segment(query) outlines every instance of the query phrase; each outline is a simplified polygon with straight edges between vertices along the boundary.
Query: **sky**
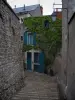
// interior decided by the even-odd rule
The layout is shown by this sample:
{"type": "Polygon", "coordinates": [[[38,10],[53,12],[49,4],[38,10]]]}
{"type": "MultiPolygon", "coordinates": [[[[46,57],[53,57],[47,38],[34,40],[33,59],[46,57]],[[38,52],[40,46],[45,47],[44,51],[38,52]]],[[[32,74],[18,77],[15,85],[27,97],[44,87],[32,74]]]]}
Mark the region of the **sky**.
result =
{"type": "MultiPolygon", "coordinates": [[[[7,0],[11,7],[14,8],[16,4],[16,7],[20,7],[24,6],[24,4],[27,6],[37,4],[39,4],[43,6],[43,14],[46,15],[50,15],[53,11],[53,3],[55,2],[57,4],[61,4],[62,3],[61,0],[7,0]]],[[[57,5],[59,6],[55,6],[55,8],[59,8],[61,6],[57,5]]]]}

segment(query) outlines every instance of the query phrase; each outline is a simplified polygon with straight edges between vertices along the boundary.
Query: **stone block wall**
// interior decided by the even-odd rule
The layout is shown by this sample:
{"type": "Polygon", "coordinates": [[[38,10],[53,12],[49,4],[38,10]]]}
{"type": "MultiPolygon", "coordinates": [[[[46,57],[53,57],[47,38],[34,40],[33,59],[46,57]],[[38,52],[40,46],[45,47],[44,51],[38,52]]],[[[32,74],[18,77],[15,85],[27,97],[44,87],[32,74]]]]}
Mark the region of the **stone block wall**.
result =
{"type": "Polygon", "coordinates": [[[68,48],[67,50],[68,46],[68,18],[67,13],[68,15],[68,9],[67,11],[68,7],[68,0],[62,0],[62,9],[63,7],[62,14],[62,51],[61,64],[59,71],[60,73],[58,76],[58,82],[59,86],[60,90],[59,88],[60,94],[60,99],[63,100],[64,100],[65,96],[66,96],[66,92],[67,80],[67,58],[68,58],[67,54],[68,48]],[[67,9],[64,9],[65,8],[67,9]]]}
{"type": "Polygon", "coordinates": [[[74,28],[75,24],[75,0],[62,0],[62,8],[66,8],[67,9],[63,9],[62,14],[62,62],[61,71],[60,69],[61,75],[58,77],[60,78],[59,82],[60,86],[60,90],[62,94],[61,96],[61,100],[62,100],[66,97],[67,99],[68,100],[75,100],[75,52],[74,54],[75,48],[75,26],[74,28]],[[63,99],[62,98],[63,96],[63,99]]]}
{"type": "Polygon", "coordinates": [[[69,42],[68,55],[68,60],[67,73],[67,96],[68,100],[75,100],[75,52],[74,54],[75,50],[75,15],[74,13],[72,20],[71,18],[71,22],[69,24],[69,42]]]}
{"type": "Polygon", "coordinates": [[[23,67],[22,52],[21,42],[20,31],[21,33],[20,28],[19,20],[18,18],[11,8],[7,3],[5,0],[0,0],[0,100],[11,100],[12,95],[13,95],[22,87],[24,83],[23,78],[24,74],[23,71],[23,67]]]}
{"type": "Polygon", "coordinates": [[[53,69],[54,75],[56,75],[56,74],[60,76],[61,74],[60,69],[61,71],[61,67],[62,59],[61,55],[57,55],[55,59],[54,63],[52,67],[53,69]]]}

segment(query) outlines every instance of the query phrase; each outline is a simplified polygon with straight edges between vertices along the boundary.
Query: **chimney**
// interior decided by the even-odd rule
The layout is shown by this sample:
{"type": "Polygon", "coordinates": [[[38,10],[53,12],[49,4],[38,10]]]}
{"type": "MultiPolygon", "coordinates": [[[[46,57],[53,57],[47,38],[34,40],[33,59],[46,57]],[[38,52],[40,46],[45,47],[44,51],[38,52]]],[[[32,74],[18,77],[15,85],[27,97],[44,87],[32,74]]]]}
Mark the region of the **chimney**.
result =
{"type": "Polygon", "coordinates": [[[58,8],[56,8],[56,12],[58,12],[58,8]]]}
{"type": "Polygon", "coordinates": [[[43,8],[44,7],[40,6],[41,13],[43,16],[43,8]]]}
{"type": "Polygon", "coordinates": [[[24,5],[24,11],[25,9],[25,3],[24,5]]]}
{"type": "Polygon", "coordinates": [[[16,4],[15,7],[16,9],[16,4]]]}

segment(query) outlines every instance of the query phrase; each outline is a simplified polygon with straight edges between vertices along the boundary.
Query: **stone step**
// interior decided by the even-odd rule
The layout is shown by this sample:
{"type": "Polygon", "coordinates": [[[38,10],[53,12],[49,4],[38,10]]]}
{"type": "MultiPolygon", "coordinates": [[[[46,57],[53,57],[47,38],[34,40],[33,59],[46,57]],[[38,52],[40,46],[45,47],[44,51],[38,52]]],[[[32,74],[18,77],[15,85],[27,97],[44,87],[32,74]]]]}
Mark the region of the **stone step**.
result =
{"type": "Polygon", "coordinates": [[[59,95],[57,87],[57,84],[55,80],[57,78],[53,77],[55,78],[51,78],[51,77],[44,74],[34,73],[36,72],[32,73],[34,72],[26,72],[25,85],[25,87],[20,90],[22,91],[18,91],[20,92],[16,94],[12,99],[13,100],[59,100],[59,95]]]}
{"type": "Polygon", "coordinates": [[[38,98],[34,97],[18,97],[20,98],[16,97],[13,99],[11,100],[59,100],[59,98],[47,97],[40,97],[42,98],[36,97],[38,98]]]}

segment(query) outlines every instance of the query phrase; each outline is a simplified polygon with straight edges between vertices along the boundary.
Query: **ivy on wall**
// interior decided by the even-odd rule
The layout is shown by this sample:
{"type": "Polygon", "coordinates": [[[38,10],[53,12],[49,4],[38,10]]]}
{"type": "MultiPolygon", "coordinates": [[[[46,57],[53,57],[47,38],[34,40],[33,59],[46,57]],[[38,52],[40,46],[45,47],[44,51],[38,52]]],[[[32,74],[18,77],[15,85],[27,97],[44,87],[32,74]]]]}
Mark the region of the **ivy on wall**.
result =
{"type": "MultiPolygon", "coordinates": [[[[36,39],[38,46],[36,47],[40,49],[44,52],[45,56],[45,64],[46,66],[51,65],[52,65],[53,62],[57,53],[60,52],[62,41],[62,29],[61,22],[63,22],[59,19],[57,19],[54,23],[52,20],[50,16],[43,16],[41,17],[33,17],[25,18],[24,21],[25,26],[27,26],[30,32],[31,31],[32,33],[36,32],[37,34],[36,39]]],[[[26,46],[24,44],[24,51],[28,48],[28,50],[35,47],[32,46],[30,47],[29,45],[28,47],[26,46]]]]}
{"type": "Polygon", "coordinates": [[[36,44],[36,46],[32,45],[23,45],[23,52],[24,52],[28,51],[32,49],[37,50],[39,50],[39,48],[36,44]]]}

